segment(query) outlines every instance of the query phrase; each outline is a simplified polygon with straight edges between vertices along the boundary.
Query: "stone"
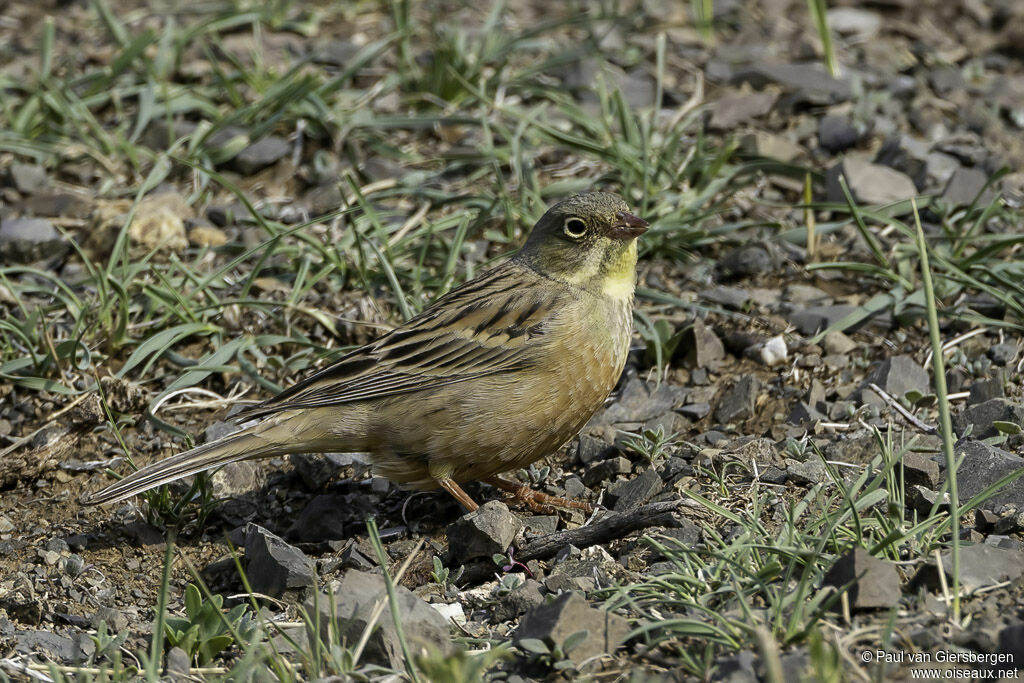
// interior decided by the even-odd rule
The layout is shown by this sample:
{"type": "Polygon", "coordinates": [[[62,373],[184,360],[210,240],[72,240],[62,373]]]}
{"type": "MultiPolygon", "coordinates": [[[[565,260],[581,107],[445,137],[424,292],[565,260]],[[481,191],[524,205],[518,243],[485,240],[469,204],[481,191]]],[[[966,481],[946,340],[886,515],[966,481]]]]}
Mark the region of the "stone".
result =
{"type": "MultiPolygon", "coordinates": [[[[385,603],[385,609],[378,619],[364,651],[366,661],[404,671],[401,643],[395,630],[393,616],[387,607],[387,591],[384,578],[380,575],[349,569],[339,582],[332,582],[330,595],[321,594],[305,603],[306,613],[319,621],[319,633],[329,648],[331,642],[357,643],[367,628],[371,615],[379,603],[385,603]],[[328,639],[332,621],[336,639],[328,639]]],[[[432,647],[444,655],[453,654],[455,649],[451,639],[447,619],[405,587],[396,584],[394,588],[397,598],[398,614],[405,637],[413,652],[418,652],[424,647],[432,647]]],[[[314,633],[308,633],[310,640],[314,640],[314,633]]]]}
{"type": "Polygon", "coordinates": [[[1005,398],[1004,385],[1002,378],[993,378],[977,380],[970,387],[967,402],[967,406],[974,406],[995,399],[1000,399],[1005,398]]]}
{"type": "Polygon", "coordinates": [[[898,400],[903,399],[908,392],[915,391],[923,395],[929,394],[930,388],[930,381],[928,372],[909,356],[901,355],[887,358],[876,364],[861,385],[861,400],[865,403],[881,406],[885,405],[884,400],[875,392],[869,388],[869,384],[874,383],[891,396],[898,400]]]}
{"type": "Polygon", "coordinates": [[[956,434],[962,437],[970,430],[969,438],[977,440],[997,436],[1001,433],[995,423],[1000,422],[1006,422],[1024,426],[1024,405],[1013,402],[1005,398],[995,398],[985,402],[969,406],[952,417],[952,425],[956,434]]]}
{"type": "Polygon", "coordinates": [[[591,420],[591,424],[604,425],[611,425],[623,423],[642,423],[660,416],[682,404],[688,393],[687,388],[663,383],[658,385],[634,377],[626,384],[619,399],[604,411],[591,420]]]}
{"type": "Polygon", "coordinates": [[[716,407],[714,416],[716,421],[722,424],[745,420],[753,416],[755,410],[757,397],[760,391],[760,381],[752,375],[744,375],[723,393],[719,399],[716,407]]]}
{"type": "Polygon", "coordinates": [[[625,640],[630,630],[627,620],[619,615],[592,607],[577,592],[567,592],[558,596],[551,602],[535,607],[523,616],[514,634],[515,642],[519,645],[530,639],[541,640],[550,648],[560,646],[572,635],[582,631],[586,631],[586,637],[566,655],[576,663],[604,654],[612,654],[625,640]]]}
{"type": "Polygon", "coordinates": [[[773,260],[767,249],[760,245],[755,244],[740,247],[724,254],[716,263],[716,269],[721,278],[728,279],[738,279],[754,275],[764,274],[773,270],[774,266],[773,260]]]}
{"type": "Polygon", "coordinates": [[[465,562],[478,557],[489,557],[493,555],[506,553],[517,535],[523,528],[522,522],[501,501],[490,501],[474,511],[467,513],[448,527],[449,553],[455,562],[465,562]]]}
{"type": "Polygon", "coordinates": [[[788,163],[805,156],[804,149],[784,136],[763,131],[755,131],[741,136],[739,140],[738,150],[745,155],[770,159],[788,163]]]}
{"type": "Polygon", "coordinates": [[[347,500],[346,496],[331,493],[318,495],[311,500],[296,518],[287,535],[291,538],[304,542],[315,542],[331,540],[337,540],[346,538],[344,525],[342,520],[344,511],[347,507],[347,500]]]}
{"type": "Polygon", "coordinates": [[[828,473],[824,463],[819,457],[811,457],[802,462],[792,459],[786,458],[786,470],[788,479],[797,483],[812,486],[820,483],[828,479],[828,473]]]}
{"type": "Polygon", "coordinates": [[[34,195],[44,191],[49,187],[50,181],[46,169],[38,165],[15,163],[9,167],[8,172],[11,183],[21,194],[34,195]]]}
{"type": "Polygon", "coordinates": [[[799,99],[817,104],[832,104],[850,99],[853,90],[848,82],[831,77],[819,63],[807,63],[769,64],[759,63],[739,71],[733,77],[733,83],[750,83],[754,88],[762,89],[772,82],[799,94],[799,99]]]}
{"type": "Polygon", "coordinates": [[[280,137],[271,135],[263,138],[247,146],[232,160],[231,165],[242,174],[251,175],[275,163],[289,154],[292,148],[288,141],[280,137]]]}
{"type": "Polygon", "coordinates": [[[788,360],[788,350],[783,335],[778,335],[767,340],[759,349],[759,356],[762,364],[771,367],[780,364],[785,364],[788,360]]]}
{"type": "Polygon", "coordinates": [[[720,286],[709,289],[702,290],[699,294],[701,300],[720,305],[726,308],[737,310],[745,310],[751,299],[750,291],[738,287],[720,286]]]}
{"type": "Polygon", "coordinates": [[[500,597],[496,604],[492,607],[491,616],[496,621],[506,621],[517,618],[532,609],[541,605],[544,601],[543,586],[537,581],[529,577],[524,582],[508,593],[500,597]]]}
{"type": "MultiPolygon", "coordinates": [[[[835,304],[822,306],[812,306],[792,311],[788,316],[789,322],[794,325],[799,332],[806,336],[810,336],[824,329],[830,328],[845,318],[861,311],[860,307],[847,304],[835,304]]],[[[843,329],[852,329],[861,325],[872,316],[868,316],[864,319],[854,322],[843,329]]]]}
{"type": "Polygon", "coordinates": [[[906,483],[912,485],[920,485],[930,489],[936,489],[939,483],[939,467],[935,460],[922,454],[911,451],[907,451],[901,458],[903,473],[906,483]]]}
{"type": "Polygon", "coordinates": [[[577,440],[577,447],[576,451],[577,457],[581,464],[588,465],[591,463],[606,459],[615,455],[618,451],[617,447],[602,440],[585,434],[580,434],[577,440]]]}
{"type": "Polygon", "coordinates": [[[709,127],[714,130],[731,131],[740,125],[762,116],[770,112],[779,96],[775,93],[765,92],[726,94],[713,104],[709,127]]]}
{"type": "Polygon", "coordinates": [[[682,416],[695,421],[703,418],[710,413],[711,407],[709,403],[703,402],[684,405],[677,410],[682,416]]]}
{"type": "Polygon", "coordinates": [[[833,586],[838,589],[849,586],[847,593],[851,607],[854,611],[873,609],[887,609],[898,605],[901,597],[900,577],[895,565],[891,562],[873,556],[864,548],[857,548],[838,558],[823,578],[823,584],[833,586]]]}
{"type": "Polygon", "coordinates": [[[819,121],[818,134],[819,143],[822,148],[830,153],[835,154],[855,146],[860,141],[861,133],[854,124],[847,116],[839,115],[826,115],[819,121]]]}
{"type": "Polygon", "coordinates": [[[991,202],[997,196],[993,187],[984,187],[988,181],[988,176],[984,171],[974,168],[966,168],[959,165],[949,179],[942,193],[941,198],[950,204],[956,206],[967,206],[975,202],[983,206],[991,202]]]}
{"type": "MultiPolygon", "coordinates": [[[[965,503],[1005,476],[1017,473],[1024,469],[1024,458],[983,442],[963,439],[956,444],[955,453],[958,458],[964,458],[957,472],[958,494],[961,503],[965,503]]],[[[1019,510],[1024,510],[1024,477],[1020,477],[1003,487],[983,504],[985,509],[996,510],[1005,505],[1013,505],[1019,510]]]]}
{"type": "Polygon", "coordinates": [[[190,676],[191,658],[181,647],[174,647],[167,651],[166,658],[166,671],[165,675],[171,680],[185,680],[190,676]]]}
{"type": "Polygon", "coordinates": [[[225,245],[228,241],[228,237],[221,229],[208,225],[196,225],[188,230],[187,237],[190,244],[199,247],[217,247],[225,245]]]}
{"type": "Polygon", "coordinates": [[[874,37],[882,27],[882,18],[878,13],[855,7],[835,7],[828,10],[826,16],[829,29],[842,36],[849,36],[861,41],[874,37]]]}
{"type": "Polygon", "coordinates": [[[1018,348],[1016,343],[1003,342],[992,346],[986,351],[986,355],[995,365],[1004,366],[1011,364],[1017,356],[1018,348]]]}
{"type": "Polygon", "coordinates": [[[242,460],[224,465],[215,470],[210,477],[211,489],[214,498],[221,499],[230,499],[250,492],[260,487],[265,481],[264,471],[251,461],[242,460]]]}
{"type": "Polygon", "coordinates": [[[653,468],[648,468],[635,478],[613,484],[605,492],[605,504],[616,512],[626,512],[638,507],[659,493],[663,487],[662,479],[653,468]]]}
{"type": "Polygon", "coordinates": [[[5,218],[0,221],[0,262],[17,262],[26,263],[61,254],[66,248],[60,234],[49,220],[38,218],[5,218]]]}
{"type": "Polygon", "coordinates": [[[365,463],[359,454],[345,453],[317,454],[296,454],[291,456],[291,462],[307,488],[313,490],[320,490],[336,477],[343,468],[365,463]]]}
{"type": "Polygon", "coordinates": [[[856,350],[859,345],[842,332],[836,331],[831,331],[826,334],[823,339],[823,347],[828,354],[837,354],[844,355],[849,354],[856,350]]]}
{"type": "MultiPolygon", "coordinates": [[[[1024,552],[982,544],[975,545],[962,545],[960,549],[960,587],[969,592],[1005,581],[1013,581],[1024,575],[1024,552]]],[[[932,563],[921,569],[914,578],[914,584],[922,582],[934,589],[939,587],[937,567],[932,563]]],[[[949,583],[952,568],[951,553],[947,550],[940,555],[943,570],[949,583]]]]}
{"type": "Polygon", "coordinates": [[[690,328],[684,333],[677,353],[683,355],[685,367],[693,368],[697,367],[715,370],[725,357],[725,349],[722,342],[711,328],[706,325],[700,318],[696,318],[690,328]]]}
{"type": "Polygon", "coordinates": [[[313,564],[301,551],[259,525],[248,523],[245,532],[245,552],[248,578],[254,591],[276,597],[281,597],[287,592],[315,585],[315,574],[313,564]]]}
{"type": "Polygon", "coordinates": [[[917,189],[912,179],[906,175],[892,168],[871,162],[861,157],[848,156],[829,169],[826,174],[826,193],[828,201],[846,203],[846,198],[840,183],[840,177],[845,178],[847,186],[854,200],[860,204],[872,205],[885,205],[911,199],[917,196],[917,189]]]}
{"type": "Polygon", "coordinates": [[[591,464],[585,471],[582,477],[583,483],[587,486],[592,486],[607,481],[614,480],[617,475],[622,474],[628,474],[632,468],[632,463],[627,459],[621,456],[609,458],[591,464]]]}

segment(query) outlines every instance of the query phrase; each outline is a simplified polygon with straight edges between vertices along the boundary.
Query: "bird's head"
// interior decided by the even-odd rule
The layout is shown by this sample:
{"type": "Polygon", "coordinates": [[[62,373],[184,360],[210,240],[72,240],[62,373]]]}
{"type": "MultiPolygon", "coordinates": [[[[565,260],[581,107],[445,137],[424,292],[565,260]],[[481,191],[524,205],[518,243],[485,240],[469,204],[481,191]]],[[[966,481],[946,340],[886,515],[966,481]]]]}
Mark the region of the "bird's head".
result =
{"type": "Polygon", "coordinates": [[[552,206],[534,226],[520,254],[519,258],[533,269],[546,276],[614,296],[632,295],[637,257],[636,238],[647,230],[648,223],[629,212],[628,207],[621,197],[612,193],[594,192],[575,195],[552,206]]]}

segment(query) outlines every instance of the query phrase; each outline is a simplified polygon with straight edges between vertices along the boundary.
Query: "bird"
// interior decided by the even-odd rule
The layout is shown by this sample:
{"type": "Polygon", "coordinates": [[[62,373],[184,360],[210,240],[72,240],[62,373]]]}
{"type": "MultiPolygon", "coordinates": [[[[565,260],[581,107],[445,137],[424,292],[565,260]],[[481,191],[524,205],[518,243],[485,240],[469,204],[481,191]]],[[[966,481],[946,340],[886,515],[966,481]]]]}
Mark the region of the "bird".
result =
{"type": "Polygon", "coordinates": [[[617,195],[604,191],[575,194],[551,206],[533,227],[520,251],[435,300],[418,315],[261,403],[249,407],[235,416],[245,426],[223,437],[145,466],[82,500],[88,505],[116,502],[178,479],[236,461],[312,452],[355,452],[368,454],[374,472],[408,489],[447,491],[470,513],[480,507],[460,486],[467,481],[485,481],[536,509],[548,509],[551,503],[591,511],[589,503],[554,497],[500,475],[523,468],[551,453],[576,435],[612,392],[625,366],[631,340],[639,236],[650,227],[617,195]]]}

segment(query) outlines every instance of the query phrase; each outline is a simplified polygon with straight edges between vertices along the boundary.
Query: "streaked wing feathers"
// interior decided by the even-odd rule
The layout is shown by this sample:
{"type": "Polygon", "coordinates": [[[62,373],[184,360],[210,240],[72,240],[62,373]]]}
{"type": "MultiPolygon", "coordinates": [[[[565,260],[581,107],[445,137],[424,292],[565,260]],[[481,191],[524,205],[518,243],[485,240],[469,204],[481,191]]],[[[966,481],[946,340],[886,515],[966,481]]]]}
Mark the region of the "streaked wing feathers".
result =
{"type": "Polygon", "coordinates": [[[564,291],[550,286],[537,287],[536,274],[513,262],[508,262],[450,292],[420,314],[374,342],[353,351],[337,362],[264,402],[244,411],[244,417],[260,417],[284,410],[327,406],[380,398],[448,385],[494,374],[521,370],[531,366],[544,343],[545,324],[560,305],[564,291]]]}

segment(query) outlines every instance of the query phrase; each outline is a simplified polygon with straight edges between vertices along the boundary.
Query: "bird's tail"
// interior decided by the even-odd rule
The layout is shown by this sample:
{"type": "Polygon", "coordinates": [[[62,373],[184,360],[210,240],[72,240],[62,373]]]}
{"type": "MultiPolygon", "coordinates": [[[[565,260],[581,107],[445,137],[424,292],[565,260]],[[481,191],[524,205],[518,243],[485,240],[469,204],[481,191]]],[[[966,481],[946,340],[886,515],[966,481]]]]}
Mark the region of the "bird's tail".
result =
{"type": "Polygon", "coordinates": [[[149,464],[117,482],[85,498],[84,503],[88,505],[115,502],[178,479],[236,461],[281,455],[294,452],[296,444],[293,433],[277,434],[285,426],[280,424],[268,424],[266,421],[168,458],[149,464]]]}

